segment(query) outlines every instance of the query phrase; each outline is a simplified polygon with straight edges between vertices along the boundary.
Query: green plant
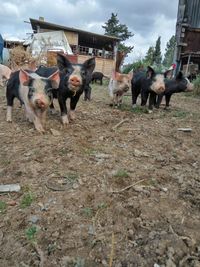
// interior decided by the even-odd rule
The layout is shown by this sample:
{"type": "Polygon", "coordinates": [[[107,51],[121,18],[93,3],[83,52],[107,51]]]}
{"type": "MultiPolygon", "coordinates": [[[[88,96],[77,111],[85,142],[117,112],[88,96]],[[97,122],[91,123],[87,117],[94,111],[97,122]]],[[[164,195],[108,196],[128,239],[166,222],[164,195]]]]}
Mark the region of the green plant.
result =
{"type": "Polygon", "coordinates": [[[128,178],[129,176],[129,175],[126,170],[122,169],[119,169],[114,175],[114,177],[121,178],[128,178]]]}
{"type": "Polygon", "coordinates": [[[93,213],[93,209],[89,207],[86,207],[82,209],[83,214],[87,217],[92,217],[93,213]]]}
{"type": "Polygon", "coordinates": [[[7,205],[4,201],[0,201],[0,213],[4,213],[6,210],[7,205]]]}
{"type": "Polygon", "coordinates": [[[197,75],[197,78],[193,81],[194,87],[194,92],[193,90],[194,95],[196,95],[200,96],[200,75],[197,75]]]}
{"type": "Polygon", "coordinates": [[[189,112],[183,111],[179,110],[181,111],[175,111],[172,115],[173,117],[180,118],[184,118],[188,116],[189,112]]]}
{"type": "Polygon", "coordinates": [[[20,204],[20,207],[23,208],[29,207],[32,203],[34,199],[34,197],[32,193],[31,192],[27,192],[23,197],[20,204]]]}
{"type": "Polygon", "coordinates": [[[25,233],[28,240],[32,242],[35,242],[36,241],[36,237],[37,231],[38,231],[36,226],[31,226],[30,228],[26,229],[25,233]]]}

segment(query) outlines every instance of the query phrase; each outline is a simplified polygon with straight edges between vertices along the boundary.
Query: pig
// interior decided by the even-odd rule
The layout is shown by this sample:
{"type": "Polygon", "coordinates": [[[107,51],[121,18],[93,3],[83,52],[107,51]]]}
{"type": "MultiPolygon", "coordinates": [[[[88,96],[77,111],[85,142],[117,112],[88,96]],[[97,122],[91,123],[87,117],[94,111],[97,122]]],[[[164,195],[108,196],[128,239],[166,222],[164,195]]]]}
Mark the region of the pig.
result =
{"type": "Polygon", "coordinates": [[[0,85],[3,87],[10,77],[10,76],[12,72],[10,68],[4,65],[0,64],[0,85]]]}
{"type": "Polygon", "coordinates": [[[93,71],[95,67],[95,58],[93,57],[88,59],[81,64],[72,64],[63,54],[57,54],[57,65],[60,71],[60,84],[58,90],[58,100],[60,108],[61,114],[61,119],[64,126],[68,124],[70,120],[75,120],[75,110],[80,97],[87,85],[93,71]],[[70,109],[68,113],[67,111],[66,100],[70,98],[70,109]]]}
{"type": "Polygon", "coordinates": [[[122,105],[122,100],[123,96],[131,87],[131,85],[132,73],[126,74],[122,74],[118,72],[113,72],[111,79],[110,78],[108,89],[109,89],[109,93],[111,100],[111,104],[109,105],[116,107],[114,106],[120,107],[121,103],[122,105]]]}
{"type": "Polygon", "coordinates": [[[92,75],[92,83],[97,83],[97,81],[99,81],[101,86],[103,84],[103,80],[104,74],[101,72],[93,72],[92,75]]]}
{"type": "Polygon", "coordinates": [[[155,106],[157,108],[159,108],[160,105],[164,95],[165,97],[165,108],[166,110],[169,106],[169,103],[172,95],[175,93],[186,92],[190,92],[192,91],[194,86],[193,85],[188,79],[189,78],[184,77],[183,73],[181,72],[179,72],[176,77],[170,80],[166,80],[165,83],[165,91],[159,95],[158,95],[155,106]]]}
{"type": "Polygon", "coordinates": [[[163,74],[156,74],[154,70],[154,69],[149,66],[148,65],[146,74],[145,76],[143,72],[137,73],[133,76],[131,83],[132,99],[132,107],[135,108],[138,95],[141,93],[141,106],[145,106],[149,96],[149,112],[151,112],[156,101],[156,95],[162,94],[165,90],[165,84],[164,80],[167,73],[163,74]]]}
{"type": "Polygon", "coordinates": [[[52,82],[55,88],[55,82],[58,88],[60,80],[59,72],[57,71],[47,78],[41,77],[37,74],[33,72],[22,70],[14,72],[8,81],[6,90],[7,106],[7,112],[6,119],[8,122],[12,122],[12,110],[14,98],[17,97],[24,105],[26,117],[28,118],[30,122],[33,122],[35,127],[38,132],[43,133],[45,132],[44,127],[45,122],[46,118],[46,112],[52,100],[52,82]]]}

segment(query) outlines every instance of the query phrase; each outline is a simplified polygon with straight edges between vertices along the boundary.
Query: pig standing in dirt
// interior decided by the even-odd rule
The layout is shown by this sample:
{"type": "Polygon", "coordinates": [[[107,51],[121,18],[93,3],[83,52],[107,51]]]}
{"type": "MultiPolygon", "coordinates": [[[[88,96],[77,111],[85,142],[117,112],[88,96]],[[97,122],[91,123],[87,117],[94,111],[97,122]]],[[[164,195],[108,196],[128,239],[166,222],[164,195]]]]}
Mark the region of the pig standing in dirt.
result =
{"type": "Polygon", "coordinates": [[[14,98],[16,97],[24,104],[26,116],[29,120],[29,121],[34,123],[36,130],[43,134],[44,131],[44,125],[46,117],[46,113],[49,106],[52,100],[52,88],[55,88],[55,82],[58,88],[60,80],[59,72],[57,71],[47,78],[41,77],[33,72],[29,72],[21,70],[14,73],[9,80],[7,86],[6,94],[7,100],[7,121],[10,122],[12,121],[12,110],[14,98]]]}
{"type": "Polygon", "coordinates": [[[126,74],[122,74],[118,72],[113,72],[112,76],[109,82],[109,93],[111,100],[111,106],[118,106],[118,107],[122,104],[122,100],[123,96],[131,87],[131,80],[133,75],[132,73],[126,74]]]}
{"type": "Polygon", "coordinates": [[[4,65],[0,64],[0,86],[4,86],[6,81],[9,79],[12,72],[10,68],[4,65]]]}
{"type": "Polygon", "coordinates": [[[175,78],[168,80],[165,81],[165,87],[166,89],[162,94],[158,95],[155,107],[158,108],[159,108],[160,105],[164,95],[165,97],[165,102],[166,100],[165,109],[169,108],[169,104],[171,97],[174,93],[186,92],[190,92],[193,91],[193,84],[185,77],[184,76],[182,72],[179,72],[175,78]]]}
{"type": "Polygon", "coordinates": [[[167,75],[167,71],[165,74],[156,74],[156,73],[153,68],[149,67],[148,65],[146,75],[142,72],[135,73],[131,83],[132,85],[132,105],[134,109],[136,106],[137,98],[140,93],[141,93],[141,106],[145,106],[149,96],[149,111],[151,112],[156,101],[156,96],[163,93],[165,90],[165,84],[164,80],[166,75],[167,75]]]}

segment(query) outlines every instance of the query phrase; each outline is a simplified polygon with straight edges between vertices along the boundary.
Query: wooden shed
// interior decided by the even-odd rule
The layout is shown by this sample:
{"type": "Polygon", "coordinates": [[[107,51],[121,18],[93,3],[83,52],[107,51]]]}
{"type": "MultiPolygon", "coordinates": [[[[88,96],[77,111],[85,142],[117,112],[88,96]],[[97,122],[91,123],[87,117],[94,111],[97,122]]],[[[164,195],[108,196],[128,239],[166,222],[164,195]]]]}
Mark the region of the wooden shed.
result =
{"type": "Polygon", "coordinates": [[[188,76],[195,74],[200,73],[200,0],[179,0],[178,9],[176,29],[176,40],[177,44],[175,53],[175,57],[177,64],[177,70],[183,70],[184,74],[188,76]]]}
{"type": "MultiPolygon", "coordinates": [[[[72,28],[51,23],[47,22],[42,18],[38,20],[30,18],[30,22],[34,33],[40,33],[50,31],[64,31],[65,34],[74,56],[70,55],[68,56],[71,61],[75,63],[82,63],[87,59],[93,56],[96,58],[96,66],[95,71],[100,71],[106,75],[110,76],[112,71],[115,67],[116,61],[116,53],[118,44],[120,40],[119,38],[111,36],[97,34],[78,29],[72,28]]],[[[51,56],[50,57],[54,54],[51,51],[51,56]]]]}

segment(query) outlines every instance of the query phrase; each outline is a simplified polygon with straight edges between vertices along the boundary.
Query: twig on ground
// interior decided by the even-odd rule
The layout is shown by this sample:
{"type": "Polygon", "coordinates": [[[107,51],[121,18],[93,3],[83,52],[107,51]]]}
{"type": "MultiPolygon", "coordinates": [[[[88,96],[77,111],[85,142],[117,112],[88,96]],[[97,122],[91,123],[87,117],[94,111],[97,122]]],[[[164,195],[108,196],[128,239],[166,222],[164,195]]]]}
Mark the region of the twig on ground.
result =
{"type": "Polygon", "coordinates": [[[124,119],[118,123],[113,127],[112,126],[112,130],[114,130],[118,128],[120,125],[121,127],[121,124],[125,123],[123,122],[128,122],[130,120],[126,118],[127,119],[124,119]]]}
{"type": "Polygon", "coordinates": [[[129,189],[129,188],[133,187],[138,184],[141,183],[147,179],[143,179],[139,181],[137,181],[137,182],[126,187],[120,190],[116,191],[111,191],[111,193],[120,193],[124,191],[129,189]]]}
{"type": "Polygon", "coordinates": [[[114,233],[112,233],[112,238],[111,247],[111,251],[109,263],[109,267],[112,267],[114,255],[114,250],[115,240],[114,233]]]}

